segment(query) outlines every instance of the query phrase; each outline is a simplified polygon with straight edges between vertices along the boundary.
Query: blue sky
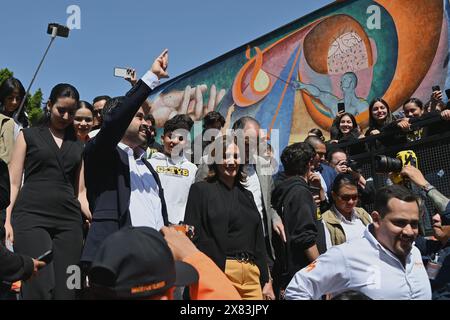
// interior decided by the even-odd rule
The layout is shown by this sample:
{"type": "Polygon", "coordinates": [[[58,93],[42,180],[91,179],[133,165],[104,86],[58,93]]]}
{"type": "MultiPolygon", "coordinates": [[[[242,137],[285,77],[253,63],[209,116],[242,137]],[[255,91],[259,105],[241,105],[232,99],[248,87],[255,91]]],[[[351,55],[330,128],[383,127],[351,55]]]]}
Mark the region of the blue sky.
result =
{"type": "Polygon", "coordinates": [[[123,1],[89,0],[80,1],[50,0],[28,1],[16,0],[14,1],[2,1],[0,15],[2,45],[0,51],[0,68],[8,67],[23,83],[26,88],[51,38],[46,33],[48,23],[53,22],[66,24],[69,15],[65,12],[70,5],[78,5],[81,11],[81,30],[72,30],[68,39],[60,38],[56,39],[32,88],[33,93],[38,87],[42,89],[46,100],[53,85],[62,82],[70,83],[77,87],[83,100],[91,101],[95,96],[104,94],[115,96],[124,94],[130,87],[123,79],[113,77],[113,67],[136,67],[140,76],[150,67],[153,60],[163,48],[169,48],[169,71],[171,79],[200,65],[332,2],[328,0],[247,0],[235,1],[193,0],[189,1],[175,0],[154,1],[134,0],[123,1]]]}

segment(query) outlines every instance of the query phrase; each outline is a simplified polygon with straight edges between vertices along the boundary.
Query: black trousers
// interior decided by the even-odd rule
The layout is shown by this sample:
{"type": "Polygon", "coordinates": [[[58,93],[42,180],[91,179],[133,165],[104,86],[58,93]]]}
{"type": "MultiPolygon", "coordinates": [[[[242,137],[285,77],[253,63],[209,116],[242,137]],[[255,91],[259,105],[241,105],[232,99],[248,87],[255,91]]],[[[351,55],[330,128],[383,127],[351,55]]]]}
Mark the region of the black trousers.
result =
{"type": "Polygon", "coordinates": [[[77,281],[82,280],[71,281],[74,276],[78,276],[70,266],[78,266],[81,256],[83,241],[83,235],[81,218],[79,223],[70,222],[58,227],[53,226],[49,227],[41,223],[34,223],[30,219],[24,220],[16,225],[13,224],[14,234],[14,250],[19,253],[27,255],[34,258],[51,249],[53,250],[53,261],[48,265],[39,271],[37,276],[33,277],[29,280],[22,283],[21,294],[21,299],[28,300],[48,300],[52,299],[63,300],[73,300],[76,296],[76,290],[73,288],[77,281]]]}

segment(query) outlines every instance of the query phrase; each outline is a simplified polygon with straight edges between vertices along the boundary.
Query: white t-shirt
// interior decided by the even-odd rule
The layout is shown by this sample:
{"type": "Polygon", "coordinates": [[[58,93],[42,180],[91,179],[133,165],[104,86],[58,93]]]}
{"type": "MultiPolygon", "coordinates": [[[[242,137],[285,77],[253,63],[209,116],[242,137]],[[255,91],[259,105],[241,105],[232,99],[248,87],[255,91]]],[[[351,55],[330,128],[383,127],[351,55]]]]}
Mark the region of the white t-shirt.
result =
{"type": "Polygon", "coordinates": [[[366,295],[372,299],[405,300],[431,300],[431,288],[427,273],[424,267],[419,250],[413,245],[412,250],[406,258],[406,265],[404,266],[397,257],[378,242],[369,230],[370,224],[364,232],[363,237],[329,249],[314,262],[305,268],[297,272],[286,289],[286,300],[297,300],[320,299],[322,295],[329,293],[335,295],[348,290],[356,290],[366,295]]]}
{"type": "Polygon", "coordinates": [[[169,222],[173,224],[177,224],[181,221],[184,221],[185,210],[190,188],[195,181],[195,176],[197,171],[197,167],[183,156],[176,162],[168,156],[158,152],[152,155],[152,158],[148,161],[159,175],[164,192],[164,197],[166,202],[169,222]]]}
{"type": "MultiPolygon", "coordinates": [[[[341,227],[342,225],[346,238],[346,242],[352,241],[352,240],[361,238],[364,234],[366,227],[360,219],[355,215],[354,210],[351,217],[351,221],[347,220],[336,208],[337,217],[341,222],[341,227]]],[[[370,222],[372,222],[371,218],[370,217],[370,222]]]]}

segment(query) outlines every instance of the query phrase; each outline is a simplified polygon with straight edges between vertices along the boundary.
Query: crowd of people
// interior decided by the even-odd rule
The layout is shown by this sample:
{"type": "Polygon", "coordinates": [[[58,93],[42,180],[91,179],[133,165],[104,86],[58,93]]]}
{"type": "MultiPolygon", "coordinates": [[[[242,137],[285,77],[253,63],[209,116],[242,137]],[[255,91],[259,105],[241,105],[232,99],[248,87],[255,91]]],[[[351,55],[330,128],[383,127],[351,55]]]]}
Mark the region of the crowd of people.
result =
{"type": "Polygon", "coordinates": [[[350,155],[371,150],[357,142],[366,137],[379,136],[374,147],[399,145],[449,130],[450,111],[442,101],[442,93],[436,90],[426,104],[412,97],[402,105],[402,113],[394,115],[386,101],[376,98],[369,106],[369,126],[364,134],[352,113],[339,112],[330,127],[331,139],[327,142],[320,128],[311,130],[305,141],[291,144],[280,153],[281,168],[257,120],[248,116],[239,119],[225,132],[225,117],[216,111],[209,112],[203,120],[203,133],[190,141],[194,121],[187,115],[177,114],[164,123],[159,145],[152,105],[147,98],[167,75],[168,53],[165,49],[139,81],[134,70],[128,80],[133,88],[122,97],[98,96],[91,103],[82,100],[75,86],[61,82],[52,89],[39,125],[30,127],[26,112],[17,108],[25,97],[25,91],[19,79],[9,78],[0,85],[0,201],[3,223],[0,250],[1,298],[11,298],[11,284],[20,280],[19,299],[231,299],[236,300],[321,299],[413,299],[450,298],[450,261],[443,255],[450,236],[450,201],[427,181],[419,169],[410,165],[404,166],[400,175],[421,190],[434,204],[432,240],[419,232],[419,223],[424,213],[423,201],[409,189],[397,184],[378,189],[351,164],[350,155]],[[68,287],[69,268],[79,266],[81,287],[68,287]],[[52,259],[40,261],[37,257],[50,250],[52,259]],[[430,128],[417,125],[427,121],[434,123],[430,128]]]}

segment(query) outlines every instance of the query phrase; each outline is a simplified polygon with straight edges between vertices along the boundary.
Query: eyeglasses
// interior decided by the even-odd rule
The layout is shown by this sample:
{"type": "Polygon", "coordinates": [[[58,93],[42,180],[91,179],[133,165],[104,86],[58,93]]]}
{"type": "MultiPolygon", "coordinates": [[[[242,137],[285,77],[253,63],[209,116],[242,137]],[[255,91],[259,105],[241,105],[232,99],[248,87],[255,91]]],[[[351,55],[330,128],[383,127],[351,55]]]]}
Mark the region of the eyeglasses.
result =
{"type": "Polygon", "coordinates": [[[88,123],[93,122],[93,118],[91,117],[84,117],[78,116],[74,118],[74,121],[81,122],[84,120],[84,121],[88,123]]]}
{"type": "Polygon", "coordinates": [[[351,200],[356,201],[358,200],[359,196],[357,195],[338,195],[338,197],[342,200],[347,202],[351,200]]]}
{"type": "Polygon", "coordinates": [[[76,112],[76,110],[71,108],[60,107],[56,107],[58,112],[61,116],[64,116],[67,112],[70,117],[74,117],[74,116],[76,112]]]}

